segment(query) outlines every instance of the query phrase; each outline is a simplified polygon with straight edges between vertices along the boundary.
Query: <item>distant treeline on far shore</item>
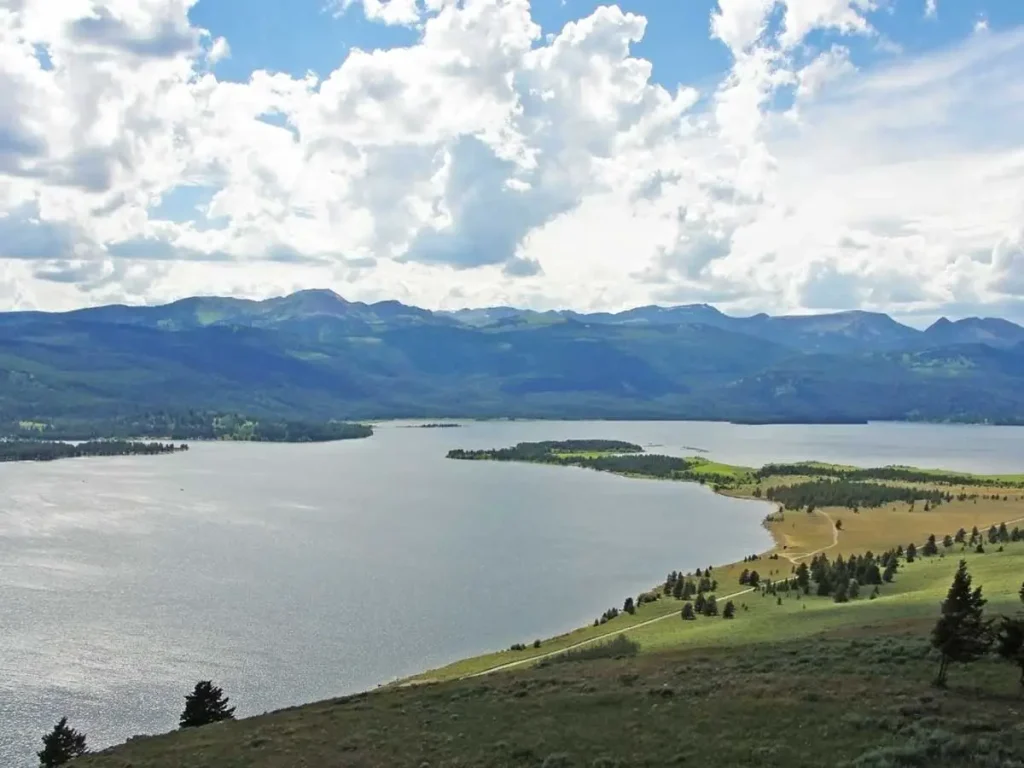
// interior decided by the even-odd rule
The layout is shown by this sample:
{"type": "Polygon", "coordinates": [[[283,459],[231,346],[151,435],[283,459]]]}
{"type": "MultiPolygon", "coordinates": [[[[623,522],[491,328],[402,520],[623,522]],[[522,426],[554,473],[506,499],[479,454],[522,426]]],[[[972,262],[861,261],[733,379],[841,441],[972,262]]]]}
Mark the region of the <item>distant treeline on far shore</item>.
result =
{"type": "Polygon", "coordinates": [[[35,440],[0,440],[0,462],[25,461],[47,461],[66,458],[101,456],[149,455],[164,454],[188,450],[188,446],[184,444],[177,445],[170,443],[111,440],[91,441],[77,444],[64,442],[35,440]]]}
{"type": "Polygon", "coordinates": [[[337,421],[310,422],[268,419],[240,414],[191,410],[177,411],[157,411],[97,420],[24,420],[0,423],[0,436],[31,441],[46,440],[65,441],[156,439],[165,438],[173,440],[217,440],[271,442],[321,442],[368,437],[373,434],[372,428],[362,424],[337,421]]]}

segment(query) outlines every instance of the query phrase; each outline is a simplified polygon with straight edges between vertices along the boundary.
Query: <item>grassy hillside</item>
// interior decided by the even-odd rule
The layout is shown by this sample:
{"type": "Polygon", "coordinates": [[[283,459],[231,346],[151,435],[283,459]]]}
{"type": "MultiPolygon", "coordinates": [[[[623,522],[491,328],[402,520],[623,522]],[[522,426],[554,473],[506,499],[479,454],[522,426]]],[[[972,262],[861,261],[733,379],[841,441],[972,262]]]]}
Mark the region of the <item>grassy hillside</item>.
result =
{"type": "MultiPolygon", "coordinates": [[[[1016,479],[973,476],[976,485],[950,485],[964,476],[932,470],[927,484],[875,479],[864,482],[941,491],[954,497],[934,507],[903,503],[860,509],[829,507],[783,512],[766,521],[777,546],[745,562],[711,567],[719,608],[732,599],[736,617],[702,616],[687,622],[680,615],[683,602],[653,584],[659,598],[608,621],[535,644],[523,637],[521,648],[470,659],[373,692],[195,730],[138,740],[76,763],[90,768],[177,768],[321,766],[576,766],[583,768],[680,765],[884,768],[895,766],[1024,766],[1024,730],[1016,668],[993,658],[953,669],[948,690],[930,686],[938,664],[927,638],[958,561],[965,558],[976,585],[982,585],[991,616],[1023,610],[1018,594],[1024,579],[1024,538],[990,544],[986,537],[990,525],[1024,523],[1024,486],[1016,479]],[[901,557],[895,579],[844,603],[827,596],[764,587],[792,577],[798,565],[826,557],[833,560],[924,542],[932,532],[940,543],[934,556],[901,557]],[[984,553],[967,544],[943,545],[943,536],[976,526],[982,536],[984,553]],[[761,585],[740,584],[741,573],[757,568],[761,585]]],[[[784,465],[776,475],[699,460],[697,469],[732,495],[747,496],[796,481],[834,476],[835,465],[784,465]]],[[[584,452],[562,443],[548,446],[562,457],[595,460],[609,457],[607,446],[589,444],[584,452]]]]}

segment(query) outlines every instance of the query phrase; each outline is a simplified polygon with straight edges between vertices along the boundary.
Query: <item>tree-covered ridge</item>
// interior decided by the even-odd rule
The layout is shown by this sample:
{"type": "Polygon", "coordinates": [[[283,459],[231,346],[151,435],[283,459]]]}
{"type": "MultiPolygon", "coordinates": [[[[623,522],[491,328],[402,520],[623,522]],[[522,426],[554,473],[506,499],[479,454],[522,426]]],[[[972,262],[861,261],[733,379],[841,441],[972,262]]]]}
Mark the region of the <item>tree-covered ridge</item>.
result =
{"type": "Polygon", "coordinates": [[[240,414],[186,410],[182,411],[157,411],[111,419],[89,420],[20,421],[10,422],[0,428],[0,433],[13,438],[36,440],[65,440],[126,439],[149,437],[167,437],[173,440],[224,440],[268,442],[321,442],[368,437],[373,434],[372,428],[365,425],[337,421],[313,422],[265,419],[240,414]]]}
{"type": "Polygon", "coordinates": [[[942,471],[932,471],[900,466],[892,466],[873,468],[860,468],[816,463],[803,462],[788,464],[768,463],[756,472],[757,479],[781,476],[824,476],[854,481],[873,480],[950,485],[990,486],[1011,487],[1018,484],[1008,480],[997,478],[942,471]]]}
{"type": "Polygon", "coordinates": [[[940,504],[946,496],[939,490],[903,486],[895,486],[872,482],[859,482],[842,479],[821,479],[790,485],[784,485],[768,488],[764,493],[765,498],[781,503],[786,509],[799,509],[805,507],[821,507],[876,508],[892,502],[911,502],[922,500],[933,505],[940,504]]]}
{"type": "Polygon", "coordinates": [[[75,444],[57,441],[29,440],[0,440],[0,462],[25,461],[46,461],[67,458],[106,456],[149,455],[164,454],[187,450],[189,446],[168,443],[115,440],[101,440],[75,444]]]}
{"type": "Polygon", "coordinates": [[[570,440],[529,442],[522,442],[510,448],[498,449],[472,450],[452,449],[447,456],[454,459],[483,459],[503,461],[535,461],[549,459],[554,463],[559,463],[562,458],[576,459],[575,454],[600,454],[643,453],[644,449],[640,445],[618,440],[588,439],[574,439],[570,440]]]}

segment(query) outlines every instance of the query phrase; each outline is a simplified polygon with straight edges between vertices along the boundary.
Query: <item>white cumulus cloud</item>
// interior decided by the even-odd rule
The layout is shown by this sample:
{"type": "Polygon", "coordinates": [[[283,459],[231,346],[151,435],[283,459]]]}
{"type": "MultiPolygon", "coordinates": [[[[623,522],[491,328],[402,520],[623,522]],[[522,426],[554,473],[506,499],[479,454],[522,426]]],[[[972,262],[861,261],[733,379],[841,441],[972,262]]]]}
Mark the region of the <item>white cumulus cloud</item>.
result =
{"type": "Polygon", "coordinates": [[[493,304],[612,309],[639,303],[712,301],[734,311],[869,308],[909,315],[952,311],[1019,311],[1024,182],[1024,109],[1018,74],[1024,66],[1024,30],[994,30],[929,53],[875,55],[860,61],[856,37],[876,36],[883,0],[717,0],[702,30],[730,52],[731,62],[715,83],[661,83],[634,49],[657,20],[604,5],[545,35],[525,0],[339,0],[326,8],[415,29],[415,43],[383,50],[351,50],[333,72],[302,77],[256,70],[246,82],[220,81],[215,65],[230,56],[232,41],[195,27],[188,15],[194,0],[19,0],[0,5],[0,302],[9,307],[61,308],[102,301],[154,302],[202,292],[262,296],[324,285],[357,300],[394,298],[431,307],[493,304]]]}

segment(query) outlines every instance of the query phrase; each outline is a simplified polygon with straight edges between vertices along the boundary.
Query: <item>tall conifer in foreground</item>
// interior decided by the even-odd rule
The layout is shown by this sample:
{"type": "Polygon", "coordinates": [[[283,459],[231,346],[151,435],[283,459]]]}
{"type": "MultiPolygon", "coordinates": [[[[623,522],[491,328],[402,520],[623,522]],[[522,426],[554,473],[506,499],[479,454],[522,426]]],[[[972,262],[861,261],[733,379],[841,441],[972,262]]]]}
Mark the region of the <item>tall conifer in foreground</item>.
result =
{"type": "Polygon", "coordinates": [[[186,706],[180,717],[179,724],[181,728],[197,727],[225,720],[234,719],[235,707],[227,707],[229,699],[223,695],[222,689],[213,685],[211,681],[199,681],[192,693],[186,695],[186,706]]]}
{"type": "Polygon", "coordinates": [[[74,758],[87,754],[86,736],[67,725],[67,718],[63,716],[52,731],[42,737],[44,748],[37,753],[40,763],[40,768],[54,768],[64,765],[74,758]]]}
{"type": "Polygon", "coordinates": [[[983,608],[987,601],[983,599],[981,586],[971,591],[971,578],[967,570],[966,561],[961,560],[946,598],[941,607],[941,614],[932,632],[931,643],[941,654],[940,665],[935,684],[941,687],[946,685],[949,664],[954,662],[967,663],[977,660],[987,652],[992,642],[990,623],[983,618],[983,608]]]}

